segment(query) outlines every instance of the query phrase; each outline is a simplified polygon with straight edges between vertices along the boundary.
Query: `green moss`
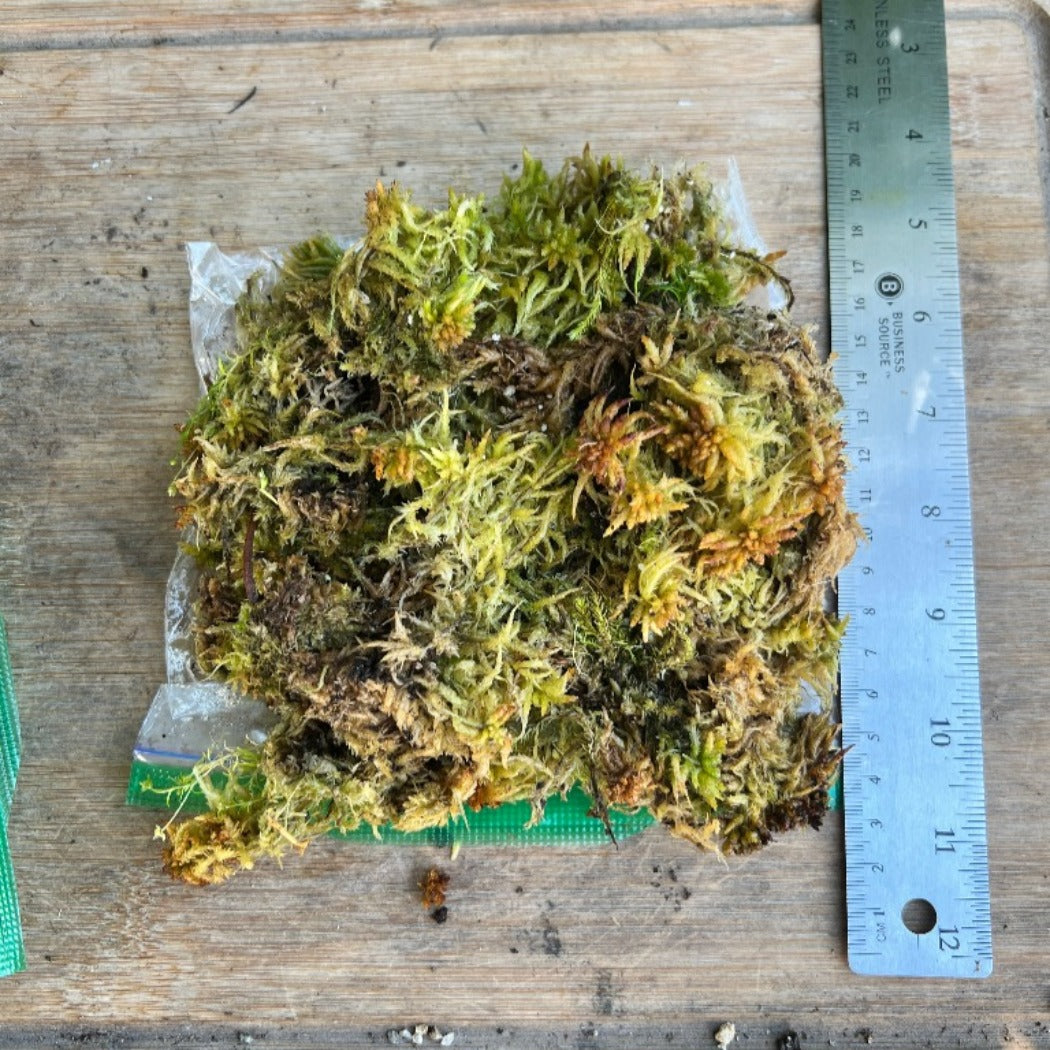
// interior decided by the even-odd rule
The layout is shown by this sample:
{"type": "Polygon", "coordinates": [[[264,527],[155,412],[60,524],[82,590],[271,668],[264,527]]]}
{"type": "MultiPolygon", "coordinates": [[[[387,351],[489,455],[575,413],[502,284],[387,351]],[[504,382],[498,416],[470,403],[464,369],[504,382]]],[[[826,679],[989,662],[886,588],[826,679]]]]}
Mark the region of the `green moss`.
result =
{"type": "Polygon", "coordinates": [[[446,210],[421,209],[397,185],[367,194],[365,236],[347,252],[323,236],[294,247],[271,295],[250,289],[239,306],[239,353],[218,375],[182,433],[183,462],[174,486],[203,571],[195,625],[200,665],[277,708],[282,719],[261,752],[233,752],[197,769],[197,780],[209,784],[210,813],[166,826],[168,867],[188,881],[209,882],[331,830],[348,830],[364,822],[409,830],[442,824],[466,809],[526,799],[539,817],[547,799],[582,784],[593,795],[597,820],[611,808],[647,808],[677,834],[726,851],[749,850],[801,822],[818,823],[838,758],[828,714],[800,714],[803,683],[830,699],[842,625],[825,611],[826,585],[852,553],[857,528],[845,507],[838,395],[804,328],[743,303],[749,290],[780,278],[771,263],[726,242],[724,219],[701,172],[640,175],[586,152],[552,176],[531,156],[494,202],[451,194],[446,210]]]}

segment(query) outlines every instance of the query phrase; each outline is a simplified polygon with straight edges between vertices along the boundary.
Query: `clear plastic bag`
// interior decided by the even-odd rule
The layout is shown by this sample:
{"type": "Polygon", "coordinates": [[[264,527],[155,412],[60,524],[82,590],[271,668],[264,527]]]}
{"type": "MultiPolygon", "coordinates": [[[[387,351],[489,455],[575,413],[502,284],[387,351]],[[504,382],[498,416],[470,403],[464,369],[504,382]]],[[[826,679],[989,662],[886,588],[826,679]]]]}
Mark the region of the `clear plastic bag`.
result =
{"type": "MultiPolygon", "coordinates": [[[[166,795],[162,792],[205,753],[216,753],[228,747],[261,745],[276,719],[265,705],[201,675],[194,659],[191,626],[197,570],[192,558],[179,550],[169,577],[165,602],[165,632],[167,679],[158,689],[136,740],[127,800],[132,804],[159,805],[166,795]]],[[[262,293],[273,287],[281,269],[281,250],[270,248],[227,253],[211,242],[188,242],[185,251],[191,279],[189,305],[193,359],[205,391],[221,362],[237,350],[236,305],[251,280],[262,293]]],[[[526,829],[532,813],[528,802],[509,804],[471,816],[470,822],[456,821],[449,827],[415,833],[383,831],[381,838],[400,841],[481,841],[592,842],[606,838],[605,824],[589,815],[592,801],[578,788],[565,799],[551,799],[541,823],[526,829]]],[[[727,223],[723,238],[762,257],[767,251],[749,212],[737,165],[731,158],[727,163],[725,181],[716,189],[727,223]]],[[[610,829],[618,838],[639,831],[653,822],[645,812],[636,814],[609,813],[610,829]]],[[[754,291],[760,305],[777,311],[787,306],[784,289],[773,282],[754,291]]],[[[348,837],[376,840],[376,829],[366,828],[348,837]]],[[[338,238],[344,249],[354,243],[353,238],[338,238]]]]}

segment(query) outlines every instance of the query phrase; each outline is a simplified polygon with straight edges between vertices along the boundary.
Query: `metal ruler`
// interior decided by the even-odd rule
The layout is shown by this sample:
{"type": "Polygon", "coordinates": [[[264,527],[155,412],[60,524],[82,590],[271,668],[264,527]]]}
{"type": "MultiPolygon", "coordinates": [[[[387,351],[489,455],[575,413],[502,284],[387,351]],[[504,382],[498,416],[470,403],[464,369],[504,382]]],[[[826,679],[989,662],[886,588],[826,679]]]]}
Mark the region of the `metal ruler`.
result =
{"type": "Polygon", "coordinates": [[[822,12],[832,337],[838,380],[845,398],[844,426],[852,465],[847,494],[869,538],[839,581],[839,609],[850,618],[840,658],[845,826],[849,963],[854,972],[871,975],[986,977],[992,968],[984,788],[962,341],[943,0],[824,0],[822,12]]]}

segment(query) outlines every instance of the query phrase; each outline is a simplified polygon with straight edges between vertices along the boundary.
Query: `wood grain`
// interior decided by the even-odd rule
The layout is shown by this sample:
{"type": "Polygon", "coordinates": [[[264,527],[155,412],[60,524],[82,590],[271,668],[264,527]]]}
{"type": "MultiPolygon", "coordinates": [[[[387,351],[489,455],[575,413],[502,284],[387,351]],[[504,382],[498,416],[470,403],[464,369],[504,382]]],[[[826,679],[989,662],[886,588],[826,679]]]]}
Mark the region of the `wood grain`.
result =
{"type": "Polygon", "coordinates": [[[755,24],[814,20],[818,7],[816,0],[725,0],[693,5],[676,0],[647,0],[643,5],[624,0],[356,0],[312,0],[302,3],[268,0],[248,4],[241,0],[189,0],[177,5],[160,5],[144,0],[2,0],[0,14],[9,44],[18,47],[150,46],[218,39],[288,40],[329,37],[355,38],[405,36],[432,38],[468,34],[562,31],[573,28],[621,30],[662,24],[667,28],[698,24],[755,24]]]}
{"type": "MultiPolygon", "coordinates": [[[[555,0],[257,0],[188,0],[167,6],[146,0],[0,0],[0,50],[143,47],[236,42],[291,42],[305,40],[422,37],[434,40],[451,36],[586,31],[611,31],[811,23],[819,19],[819,0],[707,0],[690,3],[679,0],[555,0]]],[[[1019,22],[1045,21],[1049,0],[946,0],[951,17],[1006,18],[1019,22]]]]}
{"type": "MultiPolygon", "coordinates": [[[[1050,292],[1042,163],[1045,149],[1040,23],[1029,6],[951,5],[949,47],[969,393],[996,958],[996,975],[981,983],[866,981],[846,969],[841,823],[785,839],[758,856],[724,864],[654,830],[617,849],[469,849],[451,865],[450,922],[437,927],[420,908],[415,883],[437,851],[322,842],[281,871],[263,866],[213,893],[167,882],[150,836],[155,816],[122,805],[136,727],[162,674],[161,597],[175,542],[166,488],[176,426],[197,391],[189,357],[183,241],[210,237],[231,248],[281,242],[322,229],[353,233],[365,189],[379,176],[398,177],[435,201],[449,184],[494,190],[525,145],[552,163],[588,141],[636,163],[737,157],[758,225],[771,246],[788,246],[800,317],[827,327],[818,31],[810,3],[717,5],[739,17],[700,25],[699,7],[656,0],[646,27],[584,32],[551,4],[349,5],[347,25],[381,8],[390,18],[456,17],[466,29],[447,36],[395,30],[360,37],[243,43],[217,12],[204,44],[66,47],[122,24],[195,26],[193,5],[171,10],[122,3],[5,3],[4,27],[27,46],[3,54],[0,100],[0,605],[8,621],[26,752],[9,834],[21,888],[29,971],[0,983],[0,1045],[171,1045],[366,1046],[384,1042],[386,1029],[424,1021],[457,1031],[457,1047],[707,1047],[720,1020],[736,1021],[739,1047],[772,1047],[790,1029],[814,1045],[1050,1045],[1046,935],[1050,910],[1045,761],[1050,745],[1045,636],[1050,568],[1046,545],[1050,292]]],[[[581,25],[629,5],[566,4],[581,25]]]]}

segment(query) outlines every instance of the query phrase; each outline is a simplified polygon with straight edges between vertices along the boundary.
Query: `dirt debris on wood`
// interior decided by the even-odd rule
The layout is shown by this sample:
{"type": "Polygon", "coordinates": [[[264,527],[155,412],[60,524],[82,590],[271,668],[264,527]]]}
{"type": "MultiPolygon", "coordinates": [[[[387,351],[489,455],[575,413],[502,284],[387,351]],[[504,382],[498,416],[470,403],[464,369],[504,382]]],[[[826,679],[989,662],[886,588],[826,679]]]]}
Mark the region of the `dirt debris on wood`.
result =
{"type": "Polygon", "coordinates": [[[442,1032],[435,1024],[416,1024],[412,1027],[392,1028],[387,1031],[387,1041],[394,1046],[400,1046],[413,1045],[418,1046],[427,1044],[445,1047],[452,1046],[455,1040],[455,1031],[442,1032]]]}
{"type": "Polygon", "coordinates": [[[714,1034],[714,1041],[719,1050],[726,1050],[734,1041],[736,1037],[736,1028],[734,1022],[723,1022],[716,1030],[714,1034]]]}

